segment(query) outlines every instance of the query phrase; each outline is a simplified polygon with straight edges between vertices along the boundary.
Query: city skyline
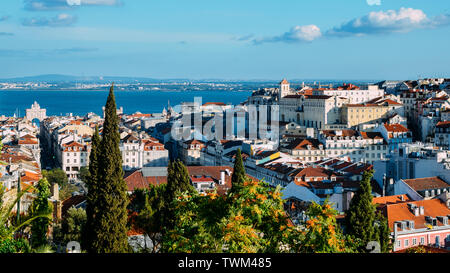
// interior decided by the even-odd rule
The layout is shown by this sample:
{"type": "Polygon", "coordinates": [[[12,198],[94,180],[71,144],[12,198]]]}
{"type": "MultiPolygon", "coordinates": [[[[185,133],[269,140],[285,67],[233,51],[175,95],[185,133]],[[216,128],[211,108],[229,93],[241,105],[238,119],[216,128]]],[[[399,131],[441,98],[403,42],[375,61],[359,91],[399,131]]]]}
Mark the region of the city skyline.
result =
{"type": "Polygon", "coordinates": [[[0,70],[0,78],[8,78],[47,74],[64,74],[82,76],[127,76],[157,78],[224,79],[277,79],[281,78],[378,80],[385,79],[409,79],[425,77],[448,77],[445,66],[450,60],[447,48],[450,19],[450,5],[445,1],[434,1],[432,6],[423,1],[374,1],[358,0],[341,2],[329,1],[302,2],[298,1],[285,1],[281,4],[273,1],[231,1],[223,2],[197,1],[193,2],[175,1],[167,2],[116,0],[81,0],[79,7],[76,1],[54,0],[26,0],[0,3],[0,60],[3,64],[0,70]]]}

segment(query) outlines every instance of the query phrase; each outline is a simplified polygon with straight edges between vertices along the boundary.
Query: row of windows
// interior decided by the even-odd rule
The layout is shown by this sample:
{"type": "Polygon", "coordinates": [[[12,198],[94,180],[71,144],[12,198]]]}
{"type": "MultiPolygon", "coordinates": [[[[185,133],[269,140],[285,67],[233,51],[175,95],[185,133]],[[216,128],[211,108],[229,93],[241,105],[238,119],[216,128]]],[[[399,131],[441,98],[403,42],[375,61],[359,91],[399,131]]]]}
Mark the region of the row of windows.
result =
{"type": "MultiPolygon", "coordinates": [[[[151,152],[148,152],[144,153],[144,155],[150,156],[151,154],[151,152]]],[[[131,154],[129,152],[125,152],[125,155],[128,156],[131,154]]],[[[136,155],[136,152],[132,152],[131,155],[134,156],[136,155]]]]}
{"type": "MultiPolygon", "coordinates": [[[[84,156],[88,154],[84,152],[83,152],[79,154],[82,156],[84,156]]],[[[70,157],[71,155],[72,154],[68,152],[67,151],[66,156],[70,157]]],[[[78,156],[78,153],[73,153],[73,156],[78,156]]]]}
{"type": "MultiPolygon", "coordinates": [[[[417,246],[417,238],[412,238],[412,240],[406,239],[403,240],[403,247],[416,246],[417,246]],[[411,242],[411,246],[410,244],[411,242]]],[[[434,238],[435,245],[440,245],[440,236],[438,235],[437,234],[434,238]]],[[[425,245],[425,237],[420,237],[420,245],[425,245]]],[[[397,247],[400,248],[402,247],[402,240],[397,240],[397,247]]],[[[448,234],[445,240],[448,242],[450,242],[450,234],[448,234]]]]}
{"type": "MultiPolygon", "coordinates": [[[[75,163],[77,163],[77,159],[75,159],[77,158],[73,159],[73,163],[77,164],[75,163]]],[[[84,159],[80,159],[80,163],[84,163],[85,162],[84,159]]],[[[69,159],[67,159],[67,163],[70,164],[71,162],[71,160],[69,159]]]]}
{"type": "MultiPolygon", "coordinates": [[[[369,108],[367,112],[373,112],[372,109],[369,108]]],[[[362,111],[363,113],[366,112],[365,109],[361,109],[361,113],[362,111]]],[[[374,112],[379,112],[379,110],[377,107],[374,112]]],[[[359,109],[356,109],[355,112],[358,112],[356,113],[360,112],[359,109]]],[[[353,109],[350,109],[350,112],[353,112],[353,109]]]]}

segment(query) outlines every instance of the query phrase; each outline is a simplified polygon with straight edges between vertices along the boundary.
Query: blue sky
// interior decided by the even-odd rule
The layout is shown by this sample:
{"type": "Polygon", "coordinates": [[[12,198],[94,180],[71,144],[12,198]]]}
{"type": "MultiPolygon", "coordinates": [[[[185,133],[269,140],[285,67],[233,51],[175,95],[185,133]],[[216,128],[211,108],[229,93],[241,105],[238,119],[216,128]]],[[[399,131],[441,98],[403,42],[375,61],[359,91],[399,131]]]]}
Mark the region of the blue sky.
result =
{"type": "Polygon", "coordinates": [[[0,78],[45,74],[56,74],[108,76],[134,76],[160,78],[280,79],[284,77],[298,79],[410,79],[421,77],[449,77],[450,51],[450,1],[446,0],[318,0],[312,1],[298,0],[69,0],[16,0],[0,2],[0,78]]]}

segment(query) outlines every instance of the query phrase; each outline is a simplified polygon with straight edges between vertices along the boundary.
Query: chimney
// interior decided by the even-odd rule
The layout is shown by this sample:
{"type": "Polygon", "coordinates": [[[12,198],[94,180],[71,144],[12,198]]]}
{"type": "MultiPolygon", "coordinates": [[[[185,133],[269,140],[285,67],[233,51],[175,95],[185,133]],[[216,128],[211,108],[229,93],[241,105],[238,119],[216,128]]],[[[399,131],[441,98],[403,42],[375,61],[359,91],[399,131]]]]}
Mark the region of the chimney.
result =
{"type": "Polygon", "coordinates": [[[405,201],[404,198],[403,194],[402,196],[401,194],[400,197],[401,201],[405,201]]]}
{"type": "Polygon", "coordinates": [[[424,206],[420,206],[419,211],[420,209],[420,215],[424,215],[424,206]]]}
{"type": "Polygon", "coordinates": [[[53,200],[53,205],[54,209],[53,214],[54,221],[56,221],[62,218],[62,202],[59,200],[55,200],[54,202],[53,200]]]}
{"type": "Polygon", "coordinates": [[[221,170],[220,173],[221,174],[219,183],[220,185],[224,185],[225,183],[225,172],[226,174],[225,170],[221,170]]]}
{"type": "Polygon", "coordinates": [[[52,196],[54,200],[59,200],[59,187],[57,183],[54,183],[52,186],[51,190],[52,196]]]}

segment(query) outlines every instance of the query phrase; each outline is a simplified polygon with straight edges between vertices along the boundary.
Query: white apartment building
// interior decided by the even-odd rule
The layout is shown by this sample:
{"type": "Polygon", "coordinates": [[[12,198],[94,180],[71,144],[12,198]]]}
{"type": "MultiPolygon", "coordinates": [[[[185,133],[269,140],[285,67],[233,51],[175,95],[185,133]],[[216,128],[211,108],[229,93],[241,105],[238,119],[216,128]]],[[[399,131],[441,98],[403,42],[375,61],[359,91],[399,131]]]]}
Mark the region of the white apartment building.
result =
{"type": "Polygon", "coordinates": [[[69,178],[70,179],[77,179],[79,174],[80,168],[89,166],[89,157],[91,148],[89,144],[80,143],[75,141],[70,142],[62,145],[61,150],[61,162],[62,170],[64,170],[69,178]]]}
{"type": "Polygon", "coordinates": [[[122,155],[123,167],[125,170],[129,170],[136,169],[144,167],[164,167],[168,165],[169,159],[169,155],[168,150],[165,149],[163,144],[159,143],[156,139],[152,138],[144,139],[136,137],[132,134],[129,134],[121,140],[120,147],[119,145],[122,155]]]}
{"type": "Polygon", "coordinates": [[[205,146],[204,142],[195,139],[183,142],[182,147],[181,158],[184,163],[188,166],[190,166],[201,165],[202,161],[202,150],[205,146]]]}
{"type": "Polygon", "coordinates": [[[439,147],[441,147],[445,149],[450,149],[450,121],[441,121],[436,125],[435,134],[435,145],[439,147]]]}
{"type": "Polygon", "coordinates": [[[341,97],[349,99],[348,104],[356,104],[366,102],[374,99],[379,97],[383,97],[385,93],[384,89],[379,89],[377,85],[370,85],[365,89],[360,89],[359,87],[352,84],[345,84],[345,82],[342,86],[335,88],[327,89],[323,88],[311,90],[313,95],[324,95],[341,97]]]}
{"type": "Polygon", "coordinates": [[[388,152],[388,147],[381,133],[375,132],[363,132],[359,133],[358,131],[348,129],[346,130],[322,130],[319,134],[319,140],[325,147],[325,157],[329,158],[344,157],[353,162],[362,162],[372,164],[376,161],[385,159],[388,152]]]}

